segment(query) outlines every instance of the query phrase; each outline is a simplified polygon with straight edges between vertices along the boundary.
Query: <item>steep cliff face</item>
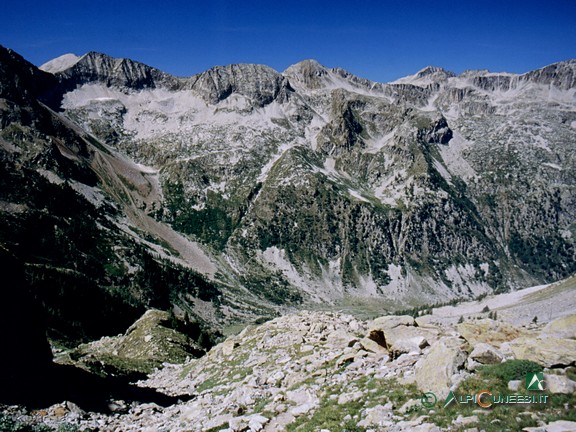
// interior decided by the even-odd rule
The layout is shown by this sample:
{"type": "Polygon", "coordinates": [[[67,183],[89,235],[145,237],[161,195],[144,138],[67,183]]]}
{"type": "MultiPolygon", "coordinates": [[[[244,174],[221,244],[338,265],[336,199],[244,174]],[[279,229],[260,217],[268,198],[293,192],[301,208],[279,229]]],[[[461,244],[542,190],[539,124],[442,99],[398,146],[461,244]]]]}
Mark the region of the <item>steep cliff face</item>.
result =
{"type": "MultiPolygon", "coordinates": [[[[218,307],[210,306],[206,315],[242,310],[246,315],[272,305],[297,304],[303,301],[338,302],[350,297],[369,297],[391,308],[400,304],[434,303],[558,279],[576,271],[575,228],[576,213],[573,144],[576,140],[575,61],[565,62],[522,75],[469,70],[460,76],[433,66],[390,84],[373,83],[337,68],[328,68],[308,59],[280,73],[260,64],[219,67],[189,78],[174,78],[141,64],[90,53],[54,75],[61,93],[61,114],[101,140],[115,156],[117,151],[135,161],[127,189],[125,174],[117,175],[118,163],[106,162],[108,180],[99,175],[97,183],[145,235],[151,233],[172,246],[174,259],[200,273],[218,287],[218,307]]],[[[187,298],[186,289],[176,297],[187,298]]],[[[197,301],[193,310],[202,309],[197,301]]]]}
{"type": "Polygon", "coordinates": [[[185,88],[190,89],[201,97],[209,104],[216,104],[233,94],[243,96],[249,100],[249,105],[256,107],[262,107],[276,100],[280,103],[288,101],[291,89],[287,79],[269,67],[263,65],[241,64],[239,65],[230,65],[223,67],[216,67],[188,79],[185,88]]]}

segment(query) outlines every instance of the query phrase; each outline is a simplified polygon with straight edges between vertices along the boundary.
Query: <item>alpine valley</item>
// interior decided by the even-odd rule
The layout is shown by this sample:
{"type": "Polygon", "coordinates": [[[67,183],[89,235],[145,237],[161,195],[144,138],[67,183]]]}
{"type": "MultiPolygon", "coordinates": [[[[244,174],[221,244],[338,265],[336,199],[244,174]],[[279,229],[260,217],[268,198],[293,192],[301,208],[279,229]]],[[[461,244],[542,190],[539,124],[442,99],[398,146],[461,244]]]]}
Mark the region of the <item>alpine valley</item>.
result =
{"type": "MultiPolygon", "coordinates": [[[[262,321],[294,309],[342,309],[380,313],[426,307],[558,281],[576,273],[576,59],[520,74],[467,71],[459,75],[433,66],[388,84],[376,83],[307,59],[280,73],[264,65],[245,64],[218,66],[192,77],[175,77],[147,65],[94,52],[79,57],[68,53],[37,68],[10,49],[0,47],[0,247],[3,277],[2,325],[20,328],[12,339],[34,338],[42,342],[19,356],[51,357],[41,333],[47,331],[53,351],[123,333],[150,308],[167,312],[154,318],[172,345],[161,350],[181,357],[198,356],[216,342],[222,330],[236,323],[262,321]]],[[[167,359],[155,357],[137,370],[149,371],[167,359]]],[[[129,351],[129,331],[120,343],[129,351]]]]}

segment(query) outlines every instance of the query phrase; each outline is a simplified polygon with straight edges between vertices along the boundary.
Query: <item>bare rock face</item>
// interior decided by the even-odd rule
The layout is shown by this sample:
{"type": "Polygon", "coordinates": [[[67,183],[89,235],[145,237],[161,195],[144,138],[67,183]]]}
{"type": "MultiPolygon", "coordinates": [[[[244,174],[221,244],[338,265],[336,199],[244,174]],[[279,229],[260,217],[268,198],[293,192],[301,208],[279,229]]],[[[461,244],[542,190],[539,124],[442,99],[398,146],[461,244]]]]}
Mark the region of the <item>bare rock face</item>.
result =
{"type": "Polygon", "coordinates": [[[83,56],[69,68],[56,72],[56,76],[62,83],[65,89],[69,91],[83,84],[98,82],[108,86],[138,90],[149,88],[163,87],[172,88],[178,86],[179,80],[157,69],[129,59],[119,58],[114,58],[98,52],[89,52],[83,56]]]}
{"type": "Polygon", "coordinates": [[[188,79],[185,88],[193,91],[201,96],[207,103],[216,104],[234,94],[241,95],[249,99],[251,104],[255,107],[262,107],[269,104],[275,100],[281,103],[287,102],[293,92],[287,79],[271,68],[263,65],[244,64],[222,67],[218,66],[188,79]]]}

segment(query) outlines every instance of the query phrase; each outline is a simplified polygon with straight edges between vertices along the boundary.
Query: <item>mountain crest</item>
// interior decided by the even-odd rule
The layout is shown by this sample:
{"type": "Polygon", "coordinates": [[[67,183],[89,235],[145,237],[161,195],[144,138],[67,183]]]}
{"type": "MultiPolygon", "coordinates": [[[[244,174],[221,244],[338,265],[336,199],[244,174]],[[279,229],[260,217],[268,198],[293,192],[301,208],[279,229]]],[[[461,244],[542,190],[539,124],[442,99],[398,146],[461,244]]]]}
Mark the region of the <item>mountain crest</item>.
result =
{"type": "Polygon", "coordinates": [[[253,104],[258,107],[262,107],[276,100],[281,103],[286,102],[293,91],[287,79],[269,66],[254,64],[233,64],[225,66],[217,66],[188,79],[185,88],[193,90],[209,103],[215,104],[227,98],[234,93],[244,96],[252,100],[253,104]]]}
{"type": "MultiPolygon", "coordinates": [[[[95,51],[91,51],[81,57],[75,62],[70,62],[69,67],[54,72],[67,89],[72,89],[80,85],[92,82],[99,82],[111,87],[124,87],[136,90],[147,88],[166,87],[175,89],[178,85],[178,79],[157,69],[133,60],[122,58],[115,58],[95,51]]],[[[54,67],[54,63],[59,64],[64,63],[64,60],[73,60],[69,55],[65,55],[43,65],[45,69],[54,67]]]]}

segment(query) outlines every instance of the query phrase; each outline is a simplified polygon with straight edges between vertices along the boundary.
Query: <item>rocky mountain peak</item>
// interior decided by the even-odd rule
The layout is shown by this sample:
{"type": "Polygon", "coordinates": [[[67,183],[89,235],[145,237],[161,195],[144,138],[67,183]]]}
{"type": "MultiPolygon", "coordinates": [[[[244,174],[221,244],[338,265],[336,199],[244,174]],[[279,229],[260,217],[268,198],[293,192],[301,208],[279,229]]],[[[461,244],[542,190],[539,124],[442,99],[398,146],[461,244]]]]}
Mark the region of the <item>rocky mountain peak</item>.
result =
{"type": "Polygon", "coordinates": [[[317,61],[312,59],[308,59],[295,64],[286,69],[283,73],[286,76],[290,78],[290,80],[307,88],[312,89],[316,89],[322,87],[329,72],[327,68],[322,65],[317,61]]]}
{"type": "Polygon", "coordinates": [[[419,86],[427,86],[433,84],[437,84],[445,81],[449,78],[457,76],[452,72],[439,67],[431,66],[427,66],[416,73],[416,74],[402,78],[401,78],[391,83],[394,84],[411,84],[419,86]]]}
{"type": "Polygon", "coordinates": [[[67,90],[72,89],[80,85],[93,82],[99,82],[111,87],[117,87],[137,90],[160,87],[176,88],[178,84],[178,79],[157,69],[133,60],[122,58],[116,58],[100,53],[92,51],[79,58],[75,63],[70,56],[64,58],[60,57],[42,66],[46,68],[54,69],[58,66],[65,68],[54,72],[67,90]]]}
{"type": "Polygon", "coordinates": [[[444,68],[432,66],[427,66],[416,73],[415,76],[418,78],[422,78],[428,76],[437,76],[452,77],[456,76],[456,74],[450,71],[445,70],[444,68]]]}
{"type": "Polygon", "coordinates": [[[527,73],[522,75],[520,79],[547,85],[552,85],[562,90],[567,90],[576,87],[576,60],[571,60],[555,63],[547,66],[527,73]]]}
{"type": "Polygon", "coordinates": [[[185,88],[190,89],[199,95],[209,103],[215,104],[227,98],[234,93],[250,99],[253,106],[262,107],[275,100],[282,103],[288,100],[290,93],[294,91],[290,86],[287,78],[268,66],[255,64],[233,64],[231,65],[214,67],[207,71],[189,78],[185,88]]]}

